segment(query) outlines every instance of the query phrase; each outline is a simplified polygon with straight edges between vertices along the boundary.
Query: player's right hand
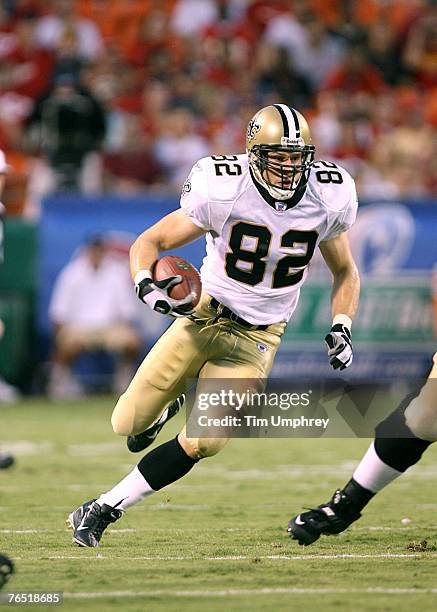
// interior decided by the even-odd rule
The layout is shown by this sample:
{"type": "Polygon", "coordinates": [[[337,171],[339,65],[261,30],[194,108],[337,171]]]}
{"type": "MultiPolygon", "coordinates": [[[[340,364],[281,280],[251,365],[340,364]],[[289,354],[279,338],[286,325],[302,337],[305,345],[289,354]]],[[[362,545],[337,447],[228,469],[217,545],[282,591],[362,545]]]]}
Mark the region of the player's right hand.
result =
{"type": "Polygon", "coordinates": [[[138,298],[153,310],[162,314],[176,318],[188,316],[193,313],[193,309],[187,309],[183,307],[192,302],[192,294],[180,300],[176,300],[170,297],[169,293],[172,288],[183,280],[181,275],[175,275],[159,281],[154,281],[150,272],[142,270],[135,277],[135,288],[138,298]]]}

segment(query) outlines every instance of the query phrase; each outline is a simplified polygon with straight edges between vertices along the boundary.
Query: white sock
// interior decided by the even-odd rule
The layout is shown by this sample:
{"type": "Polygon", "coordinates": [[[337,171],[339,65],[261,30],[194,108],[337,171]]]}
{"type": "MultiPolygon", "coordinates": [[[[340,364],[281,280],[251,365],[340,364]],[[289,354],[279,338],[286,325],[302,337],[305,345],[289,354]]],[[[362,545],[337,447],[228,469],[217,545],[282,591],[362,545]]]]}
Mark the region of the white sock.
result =
{"type": "Polygon", "coordinates": [[[353,479],[363,487],[375,493],[379,491],[394,480],[399,477],[402,473],[387,465],[380,459],[375,450],[374,443],[372,443],[353,474],[353,479]]]}
{"type": "Polygon", "coordinates": [[[97,500],[98,505],[106,504],[112,507],[116,507],[123,511],[141,501],[147,496],[151,495],[155,492],[150,486],[136,466],[129,474],[109,491],[101,495],[97,500]]]}

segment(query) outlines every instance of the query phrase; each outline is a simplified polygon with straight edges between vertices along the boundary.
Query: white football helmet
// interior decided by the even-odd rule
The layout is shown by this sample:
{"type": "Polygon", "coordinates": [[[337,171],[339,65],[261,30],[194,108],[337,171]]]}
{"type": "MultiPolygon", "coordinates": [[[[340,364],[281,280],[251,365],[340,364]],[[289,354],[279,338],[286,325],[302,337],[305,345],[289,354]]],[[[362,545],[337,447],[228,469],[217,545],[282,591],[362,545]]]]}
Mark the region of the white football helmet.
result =
{"type": "Polygon", "coordinates": [[[254,178],[275,200],[287,200],[291,198],[297,189],[305,187],[309,178],[310,169],[314,161],[315,147],[311,142],[310,130],[307,122],[303,115],[294,109],[284,104],[275,104],[260,109],[249,122],[247,129],[246,146],[249,162],[254,178]]]}

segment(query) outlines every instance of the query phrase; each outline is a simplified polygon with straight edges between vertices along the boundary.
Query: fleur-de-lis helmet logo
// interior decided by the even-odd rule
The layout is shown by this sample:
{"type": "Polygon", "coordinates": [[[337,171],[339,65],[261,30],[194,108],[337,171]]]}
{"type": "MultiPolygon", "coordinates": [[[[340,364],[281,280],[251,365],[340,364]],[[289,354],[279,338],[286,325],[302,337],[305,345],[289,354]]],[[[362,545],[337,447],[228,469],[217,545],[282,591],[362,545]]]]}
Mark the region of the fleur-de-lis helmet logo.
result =
{"type": "Polygon", "coordinates": [[[261,127],[259,123],[257,123],[255,118],[254,118],[249,121],[247,131],[247,136],[248,142],[250,142],[255,138],[256,134],[260,131],[261,127]]]}

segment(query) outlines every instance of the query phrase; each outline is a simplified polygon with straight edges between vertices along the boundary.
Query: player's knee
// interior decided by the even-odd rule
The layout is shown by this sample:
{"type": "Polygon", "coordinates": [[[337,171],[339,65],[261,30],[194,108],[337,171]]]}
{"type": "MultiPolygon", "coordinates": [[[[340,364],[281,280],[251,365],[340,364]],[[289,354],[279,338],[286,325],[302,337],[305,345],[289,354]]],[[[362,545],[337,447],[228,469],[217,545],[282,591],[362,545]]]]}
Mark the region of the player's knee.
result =
{"type": "Polygon", "coordinates": [[[198,440],[197,449],[197,455],[199,459],[201,459],[213,456],[220,452],[227,442],[227,439],[219,438],[220,439],[205,438],[198,440]]]}
{"type": "Polygon", "coordinates": [[[429,411],[429,412],[418,410],[420,409],[414,410],[412,409],[405,412],[406,425],[417,438],[433,442],[437,440],[437,420],[435,411],[429,411]]]}
{"type": "Polygon", "coordinates": [[[119,435],[120,436],[127,436],[131,435],[131,431],[130,428],[124,426],[124,424],[119,421],[112,416],[111,421],[112,428],[115,434],[119,435]]]}
{"type": "Polygon", "coordinates": [[[430,373],[430,377],[422,387],[418,396],[413,399],[407,407],[405,411],[405,417],[406,423],[413,433],[419,438],[430,441],[437,441],[437,380],[431,380],[431,376],[435,367],[435,365],[430,373]]]}
{"type": "Polygon", "coordinates": [[[134,427],[135,421],[134,414],[135,412],[125,393],[120,396],[120,397],[113,411],[111,418],[111,423],[114,433],[121,436],[125,436],[132,435],[134,433],[134,427]]]}
{"type": "Polygon", "coordinates": [[[123,420],[118,417],[120,416],[113,414],[111,418],[111,423],[114,433],[120,436],[127,436],[132,435],[132,428],[123,420]]]}
{"type": "Polygon", "coordinates": [[[160,415],[166,404],[161,402],[152,403],[149,399],[146,406],[142,399],[128,390],[121,395],[112,413],[111,422],[114,433],[123,436],[136,435],[141,433],[153,424],[160,415]]]}
{"type": "Polygon", "coordinates": [[[213,456],[221,451],[228,441],[228,438],[187,438],[181,433],[178,438],[180,444],[187,454],[194,459],[198,460],[213,456]]]}

